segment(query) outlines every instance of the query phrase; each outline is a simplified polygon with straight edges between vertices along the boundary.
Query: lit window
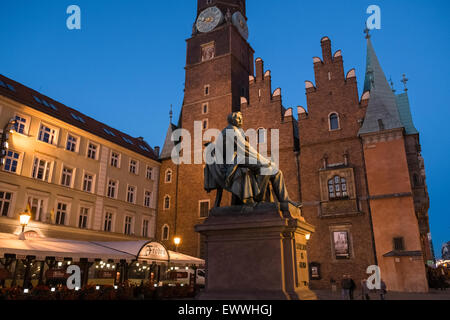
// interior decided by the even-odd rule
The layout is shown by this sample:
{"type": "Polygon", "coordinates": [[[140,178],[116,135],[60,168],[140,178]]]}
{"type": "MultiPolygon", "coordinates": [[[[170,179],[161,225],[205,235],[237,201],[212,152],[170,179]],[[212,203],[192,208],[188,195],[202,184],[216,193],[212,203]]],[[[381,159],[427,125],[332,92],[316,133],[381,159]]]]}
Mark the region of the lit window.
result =
{"type": "Polygon", "coordinates": [[[15,117],[15,121],[14,130],[18,133],[22,134],[26,134],[27,124],[27,119],[22,116],[16,115],[15,117]]]}
{"type": "Polygon", "coordinates": [[[91,193],[93,189],[93,185],[94,177],[93,175],[85,173],[87,174],[84,175],[83,184],[83,191],[91,193]]]}
{"type": "Polygon", "coordinates": [[[108,189],[107,196],[110,198],[116,198],[116,194],[117,182],[113,180],[110,180],[108,183],[108,189]]]}
{"type": "Polygon", "coordinates": [[[136,188],[132,186],[128,186],[127,195],[127,202],[131,203],[135,203],[135,196],[136,188]]]}
{"type": "Polygon", "coordinates": [[[144,206],[148,208],[152,207],[151,206],[151,201],[152,193],[149,191],[145,191],[144,200],[144,206]]]}
{"type": "Polygon", "coordinates": [[[112,152],[111,155],[111,161],[110,163],[112,167],[119,168],[120,162],[120,154],[115,152],[112,152]]]}
{"type": "Polygon", "coordinates": [[[71,187],[73,173],[73,169],[66,167],[64,167],[62,172],[61,185],[68,187],[71,187]]]}
{"type": "Polygon", "coordinates": [[[49,180],[50,176],[50,172],[51,162],[37,158],[35,158],[33,166],[32,177],[36,179],[41,180],[46,182],[50,182],[49,180]]]}
{"type": "Polygon", "coordinates": [[[107,212],[105,215],[104,227],[104,231],[107,232],[111,232],[112,230],[113,213],[111,213],[107,212]]]}
{"type": "Polygon", "coordinates": [[[170,196],[166,195],[168,196],[165,196],[164,201],[164,210],[169,210],[170,208],[170,196]]]}
{"type": "Polygon", "coordinates": [[[57,208],[55,224],[60,225],[65,225],[66,221],[67,211],[67,204],[63,203],[59,203],[57,204],[57,208]]]}
{"type": "Polygon", "coordinates": [[[126,216],[125,219],[125,223],[124,234],[127,235],[131,235],[132,221],[133,218],[130,216],[126,216]]]}
{"type": "Polygon", "coordinates": [[[87,229],[88,224],[88,220],[89,214],[90,209],[88,208],[81,207],[80,209],[80,213],[78,227],[81,229],[87,229]]]}
{"type": "Polygon", "coordinates": [[[335,130],[339,130],[340,129],[339,118],[338,114],[334,113],[330,115],[329,119],[330,129],[331,131],[335,130]]]}
{"type": "Polygon", "coordinates": [[[169,240],[169,227],[168,225],[164,225],[162,229],[162,240],[165,241],[169,240]]]}
{"type": "Polygon", "coordinates": [[[91,159],[96,160],[97,158],[97,154],[98,146],[92,143],[89,143],[87,157],[91,159]]]}
{"type": "Polygon", "coordinates": [[[4,171],[10,172],[13,173],[17,173],[19,162],[20,155],[16,152],[8,150],[6,154],[4,165],[4,171]]]}
{"type": "Polygon", "coordinates": [[[142,232],[142,236],[146,238],[148,237],[149,223],[149,221],[147,220],[143,220],[142,232]]]}
{"type": "Polygon", "coordinates": [[[5,217],[9,216],[9,210],[11,206],[12,197],[12,193],[1,191],[0,192],[0,210],[1,216],[5,217]]]}
{"type": "Polygon", "coordinates": [[[29,197],[28,200],[28,204],[30,204],[32,216],[31,215],[31,220],[36,221],[41,221],[45,222],[46,217],[44,215],[44,199],[39,198],[35,197],[29,197]]]}
{"type": "Polygon", "coordinates": [[[340,260],[345,260],[350,259],[350,235],[348,231],[335,231],[337,232],[333,232],[333,237],[334,251],[335,259],[340,260]]]}
{"type": "Polygon", "coordinates": [[[69,134],[67,140],[66,150],[73,152],[77,152],[78,138],[69,134]]]}
{"type": "Polygon", "coordinates": [[[56,144],[56,140],[57,130],[50,127],[42,124],[40,128],[39,133],[38,140],[50,144],[56,144]]]}
{"type": "Polygon", "coordinates": [[[201,201],[199,205],[200,214],[200,218],[207,218],[209,214],[209,210],[210,202],[208,201],[201,201]]]}
{"type": "Polygon", "coordinates": [[[347,198],[348,196],[347,180],[344,178],[339,177],[341,176],[335,176],[334,178],[328,181],[329,194],[329,198],[332,199],[338,199],[347,198]]]}

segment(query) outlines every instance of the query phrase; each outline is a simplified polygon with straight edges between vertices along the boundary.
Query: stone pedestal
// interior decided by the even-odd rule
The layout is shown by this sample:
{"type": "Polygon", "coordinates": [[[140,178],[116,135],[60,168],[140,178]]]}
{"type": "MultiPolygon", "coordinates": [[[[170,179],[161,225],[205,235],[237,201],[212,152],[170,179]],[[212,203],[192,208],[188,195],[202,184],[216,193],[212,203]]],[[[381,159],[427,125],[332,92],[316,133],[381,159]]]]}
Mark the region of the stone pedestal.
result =
{"type": "Polygon", "coordinates": [[[202,300],[316,300],[315,294],[308,289],[309,281],[309,273],[306,246],[307,242],[307,235],[311,235],[314,231],[314,227],[308,224],[301,215],[301,210],[292,206],[281,211],[278,204],[267,203],[259,205],[255,208],[239,207],[229,207],[213,209],[204,224],[196,226],[196,231],[206,237],[206,263],[207,275],[205,292],[198,298],[202,300]]]}

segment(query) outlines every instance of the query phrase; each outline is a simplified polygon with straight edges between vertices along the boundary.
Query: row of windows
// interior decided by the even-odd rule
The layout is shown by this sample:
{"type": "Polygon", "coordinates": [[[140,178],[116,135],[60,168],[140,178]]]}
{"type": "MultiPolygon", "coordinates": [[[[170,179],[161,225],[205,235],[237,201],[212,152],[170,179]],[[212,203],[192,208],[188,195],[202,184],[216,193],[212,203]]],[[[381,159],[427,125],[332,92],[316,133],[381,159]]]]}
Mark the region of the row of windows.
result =
{"type": "MultiPolygon", "coordinates": [[[[32,174],[32,178],[50,183],[51,181],[51,172],[55,162],[36,157],[33,163],[32,174]]],[[[5,161],[4,171],[14,173],[18,173],[20,154],[9,149],[5,161]]],[[[72,188],[75,180],[76,169],[68,166],[63,166],[61,174],[61,178],[60,185],[67,187],[72,188]]],[[[90,193],[95,193],[95,175],[90,173],[84,173],[82,181],[82,191],[90,193]]],[[[119,181],[110,179],[108,183],[107,197],[117,199],[119,181]]],[[[130,203],[136,203],[137,187],[131,186],[127,186],[127,192],[126,201],[130,203]]],[[[151,204],[152,193],[149,191],[144,191],[144,206],[150,208],[151,204]]],[[[151,170],[149,173],[149,178],[151,178],[151,170]]]]}
{"type": "MultiPolygon", "coordinates": [[[[32,196],[28,197],[28,202],[31,212],[31,220],[40,222],[49,223],[57,225],[67,226],[69,223],[70,204],[68,203],[58,201],[56,204],[56,210],[52,210],[49,215],[44,214],[46,199],[32,196]]],[[[80,205],[79,212],[76,226],[81,229],[90,229],[92,207],[80,205]]],[[[0,215],[3,217],[7,217],[11,216],[10,209],[13,196],[12,192],[0,191],[0,215]]],[[[103,231],[108,232],[114,232],[113,222],[114,224],[115,213],[111,212],[105,212],[104,220],[103,231]]],[[[134,216],[125,215],[124,221],[123,234],[130,235],[134,234],[134,216]]],[[[149,219],[144,219],[142,222],[142,231],[141,235],[148,238],[150,222],[149,219]]]]}
{"type": "MultiPolygon", "coordinates": [[[[41,123],[39,130],[38,137],[39,141],[53,145],[57,145],[58,136],[59,130],[46,124],[41,123]]],[[[65,148],[68,152],[79,153],[81,138],[68,132],[65,148]]],[[[27,134],[30,123],[30,118],[22,115],[15,115],[16,123],[14,129],[17,132],[21,134],[27,134]]],[[[88,144],[86,154],[87,158],[94,160],[99,160],[100,150],[100,145],[90,141],[88,144]]],[[[120,168],[121,164],[121,154],[112,150],[110,158],[110,165],[116,168],[120,168]]],[[[130,159],[129,164],[129,172],[136,175],[139,175],[139,160],[130,159]]],[[[146,174],[147,179],[153,179],[153,169],[147,165],[146,174]]]]}

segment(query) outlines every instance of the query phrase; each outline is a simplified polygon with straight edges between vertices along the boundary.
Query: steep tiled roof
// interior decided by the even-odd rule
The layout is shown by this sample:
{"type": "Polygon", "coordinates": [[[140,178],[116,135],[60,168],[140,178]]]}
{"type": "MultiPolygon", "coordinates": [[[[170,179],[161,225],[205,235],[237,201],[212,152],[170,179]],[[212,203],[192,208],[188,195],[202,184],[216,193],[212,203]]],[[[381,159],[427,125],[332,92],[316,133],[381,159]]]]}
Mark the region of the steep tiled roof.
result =
{"type": "Polygon", "coordinates": [[[175,130],[177,130],[177,128],[174,124],[170,124],[167,132],[166,137],[162,151],[160,157],[161,160],[163,160],[171,158],[173,149],[174,149],[175,145],[175,144],[172,140],[172,135],[175,130]]]}
{"type": "Polygon", "coordinates": [[[410,135],[419,133],[415,126],[413,122],[408,95],[406,92],[404,93],[396,96],[397,100],[397,104],[400,116],[401,121],[403,124],[405,128],[406,134],[410,135]]]}
{"type": "Polygon", "coordinates": [[[368,39],[366,76],[365,81],[364,91],[370,91],[370,97],[369,104],[367,108],[365,120],[359,134],[365,134],[404,127],[401,121],[397,105],[397,99],[390,86],[381,67],[370,39],[368,39]]]}
{"type": "Polygon", "coordinates": [[[36,91],[10,79],[0,74],[0,94],[6,97],[28,106],[88,132],[132,151],[154,160],[158,160],[158,157],[154,151],[145,141],[140,138],[135,138],[102,123],[56,101],[36,91]]]}

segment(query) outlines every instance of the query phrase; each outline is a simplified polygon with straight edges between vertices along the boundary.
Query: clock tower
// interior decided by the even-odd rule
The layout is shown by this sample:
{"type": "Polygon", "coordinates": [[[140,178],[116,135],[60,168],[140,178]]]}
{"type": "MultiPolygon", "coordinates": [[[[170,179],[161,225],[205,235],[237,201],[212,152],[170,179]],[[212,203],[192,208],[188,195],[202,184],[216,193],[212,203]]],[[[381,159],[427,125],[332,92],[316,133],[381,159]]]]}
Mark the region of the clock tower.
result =
{"type": "MultiPolygon", "coordinates": [[[[197,132],[201,126],[201,134],[208,129],[222,130],[227,124],[227,117],[230,113],[241,109],[241,97],[249,98],[249,77],[254,74],[253,56],[254,52],[247,41],[248,35],[245,0],[198,0],[198,8],[191,36],[187,41],[185,92],[181,115],[177,126],[171,125],[161,157],[162,163],[160,183],[159,208],[157,228],[157,235],[170,249],[174,249],[173,240],[175,236],[183,239],[179,249],[184,253],[196,256],[202,256],[202,240],[194,230],[194,226],[201,223],[214,202],[216,193],[207,194],[204,190],[204,165],[194,163],[194,153],[204,145],[194,142],[194,129],[197,122],[197,132]],[[175,165],[170,158],[172,146],[169,135],[177,128],[187,130],[191,135],[191,164],[175,165]],[[170,174],[170,179],[166,178],[166,173],[170,174]]],[[[228,199],[224,199],[224,206],[228,199]]]]}

